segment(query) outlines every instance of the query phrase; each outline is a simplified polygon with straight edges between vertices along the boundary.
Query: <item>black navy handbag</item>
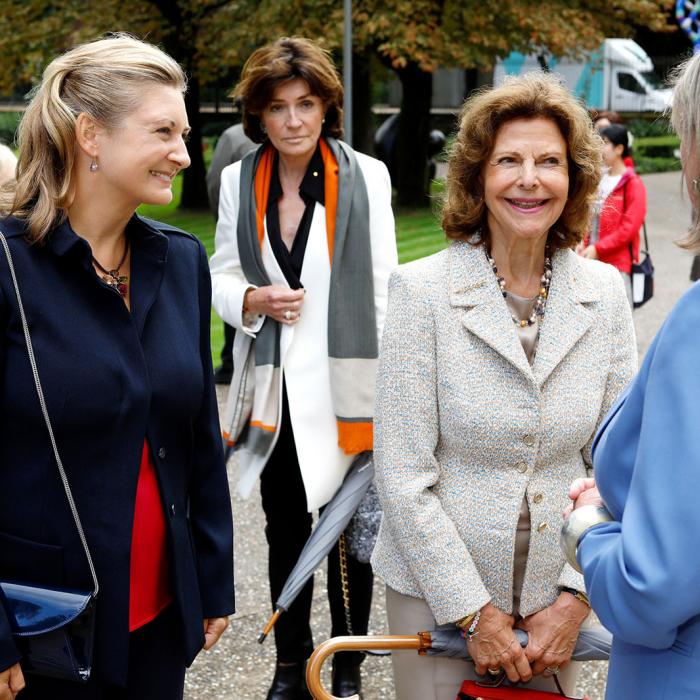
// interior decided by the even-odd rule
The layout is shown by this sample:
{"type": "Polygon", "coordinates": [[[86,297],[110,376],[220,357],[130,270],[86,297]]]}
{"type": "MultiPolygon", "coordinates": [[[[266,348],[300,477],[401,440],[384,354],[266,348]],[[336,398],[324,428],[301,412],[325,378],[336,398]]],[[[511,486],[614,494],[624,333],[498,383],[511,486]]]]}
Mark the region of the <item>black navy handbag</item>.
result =
{"type": "Polygon", "coordinates": [[[0,239],[6,255],[16,296],[29,358],[35,382],[36,391],[48,432],[57,465],[74,521],[83,546],[93,581],[93,591],[80,591],[45,587],[22,581],[0,581],[0,602],[4,608],[11,627],[14,641],[22,656],[21,663],[24,672],[68,680],[86,682],[90,676],[92,665],[96,599],[99,587],[92,559],[66,474],[57,448],[40,381],[28,326],[10,251],[4,235],[0,231],[0,239]]]}

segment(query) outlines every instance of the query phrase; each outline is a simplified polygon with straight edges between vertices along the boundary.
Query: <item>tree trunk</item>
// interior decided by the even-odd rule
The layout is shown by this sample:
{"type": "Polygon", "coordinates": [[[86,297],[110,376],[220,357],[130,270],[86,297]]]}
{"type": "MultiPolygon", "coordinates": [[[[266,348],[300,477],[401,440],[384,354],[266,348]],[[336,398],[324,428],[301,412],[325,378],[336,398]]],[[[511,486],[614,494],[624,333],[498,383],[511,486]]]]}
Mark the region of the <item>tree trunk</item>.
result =
{"type": "Polygon", "coordinates": [[[396,70],[402,85],[402,97],[396,145],[397,179],[397,205],[404,207],[429,207],[428,148],[429,124],[432,93],[432,73],[422,71],[416,63],[410,62],[405,67],[396,70]]]}
{"type": "Polygon", "coordinates": [[[185,96],[185,104],[191,131],[187,146],[192,165],[183,172],[183,183],[180,207],[186,209],[208,209],[209,205],[206,184],[206,170],[203,156],[201,124],[199,114],[200,93],[198,76],[193,72],[189,74],[188,90],[185,96]]]}
{"type": "Polygon", "coordinates": [[[355,150],[370,155],[374,154],[373,139],[371,79],[370,63],[372,55],[368,52],[359,53],[355,52],[353,56],[353,113],[352,117],[353,129],[353,146],[355,150]]]}

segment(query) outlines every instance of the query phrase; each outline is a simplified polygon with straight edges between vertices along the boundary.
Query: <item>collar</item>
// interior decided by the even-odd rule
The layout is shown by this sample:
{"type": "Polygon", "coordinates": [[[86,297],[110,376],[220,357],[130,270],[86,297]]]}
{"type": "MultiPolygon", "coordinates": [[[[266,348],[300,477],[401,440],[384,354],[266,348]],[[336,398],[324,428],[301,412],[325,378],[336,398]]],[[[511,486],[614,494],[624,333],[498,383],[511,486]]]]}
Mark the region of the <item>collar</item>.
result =
{"type": "MultiPolygon", "coordinates": [[[[453,307],[473,307],[485,302],[492,302],[502,297],[482,245],[473,245],[466,241],[455,241],[450,247],[449,263],[450,277],[450,302],[453,307]]],[[[599,299],[599,292],[585,262],[571,250],[556,250],[552,260],[552,286],[550,292],[569,294],[573,300],[583,303],[591,302],[599,299]]]]}
{"type": "MultiPolygon", "coordinates": [[[[325,181],[325,174],[323,161],[321,153],[320,146],[317,145],[308,166],[299,188],[300,194],[307,204],[312,200],[325,206],[325,193],[324,189],[325,181]]],[[[279,154],[275,153],[274,165],[272,169],[268,199],[268,207],[272,202],[276,202],[283,194],[278,172],[279,158],[279,154]]]]}

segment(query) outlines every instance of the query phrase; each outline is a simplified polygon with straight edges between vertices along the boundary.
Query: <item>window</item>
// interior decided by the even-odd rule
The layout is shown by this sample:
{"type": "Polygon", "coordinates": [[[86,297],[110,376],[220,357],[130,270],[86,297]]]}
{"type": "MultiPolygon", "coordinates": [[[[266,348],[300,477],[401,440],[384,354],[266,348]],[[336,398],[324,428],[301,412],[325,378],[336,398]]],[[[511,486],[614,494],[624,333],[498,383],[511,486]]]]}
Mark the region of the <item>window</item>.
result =
{"type": "Polygon", "coordinates": [[[617,73],[618,85],[620,89],[639,94],[647,94],[645,89],[632,74],[621,72],[617,73]]]}

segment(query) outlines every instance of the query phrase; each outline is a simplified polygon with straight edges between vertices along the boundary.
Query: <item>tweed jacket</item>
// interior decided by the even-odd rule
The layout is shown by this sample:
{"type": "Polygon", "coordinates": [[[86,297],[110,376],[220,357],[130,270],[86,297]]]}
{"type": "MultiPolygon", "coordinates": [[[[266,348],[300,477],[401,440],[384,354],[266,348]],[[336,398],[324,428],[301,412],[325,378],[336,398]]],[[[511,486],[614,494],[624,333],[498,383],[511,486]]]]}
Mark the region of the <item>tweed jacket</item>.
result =
{"type": "Polygon", "coordinates": [[[612,266],[580,258],[568,249],[554,254],[550,292],[533,366],[527,359],[483,248],[457,241],[443,252],[398,268],[390,279],[388,312],[380,355],[375,414],[375,477],[384,515],[372,561],[375,572],[395,591],[427,600],[438,624],[454,621],[491,602],[504,612],[512,612],[515,535],[523,496],[527,497],[533,526],[520,602],[520,615],[527,616],[553,603],[562,585],[584,590],[583,579],[564,560],[559,545],[560,526],[570,483],[591,468],[591,443],[598,425],[637,367],[637,353],[632,319],[621,278],[612,266]]]}

